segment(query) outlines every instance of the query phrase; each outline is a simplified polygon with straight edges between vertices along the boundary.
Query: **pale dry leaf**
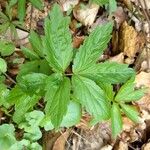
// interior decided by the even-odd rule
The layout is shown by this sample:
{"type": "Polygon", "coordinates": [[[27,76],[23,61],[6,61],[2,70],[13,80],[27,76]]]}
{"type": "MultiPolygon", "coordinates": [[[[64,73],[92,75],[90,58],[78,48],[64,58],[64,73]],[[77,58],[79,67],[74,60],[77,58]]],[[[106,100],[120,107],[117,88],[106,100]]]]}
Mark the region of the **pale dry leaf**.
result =
{"type": "Polygon", "coordinates": [[[135,124],[128,118],[127,117],[123,117],[123,131],[128,132],[130,132],[133,127],[134,129],[135,124]]]}
{"type": "Polygon", "coordinates": [[[101,150],[112,150],[113,148],[111,145],[107,145],[103,147],[102,146],[101,150]]]}
{"type": "Polygon", "coordinates": [[[118,150],[128,150],[128,143],[121,141],[120,140],[119,145],[117,149],[118,150]]]}
{"type": "Polygon", "coordinates": [[[82,4],[78,5],[77,7],[75,7],[73,11],[74,17],[84,25],[87,26],[91,26],[93,23],[95,19],[99,9],[99,5],[95,4],[89,4],[87,5],[82,4]]]}
{"type": "Polygon", "coordinates": [[[75,7],[79,2],[79,0],[59,0],[60,4],[61,4],[64,11],[67,11],[75,7]]]}
{"type": "Polygon", "coordinates": [[[142,150],[150,150],[150,143],[146,143],[148,144],[144,144],[142,147],[142,150]]]}
{"type": "MultiPolygon", "coordinates": [[[[144,9],[148,8],[149,10],[150,8],[150,1],[149,0],[145,0],[145,3],[144,0],[139,0],[141,3],[144,9]]],[[[138,0],[130,0],[133,2],[138,6],[139,6],[139,4],[138,0]]]]}
{"type": "Polygon", "coordinates": [[[124,55],[125,54],[121,53],[115,56],[110,58],[109,61],[120,63],[124,63],[124,55]]]}
{"type": "MultiPolygon", "coordinates": [[[[150,88],[150,73],[142,72],[141,72],[137,75],[136,76],[136,80],[135,78],[136,86],[136,87],[140,88],[141,87],[146,86],[144,87],[150,88]]],[[[147,90],[150,92],[150,89],[147,90]]]]}
{"type": "Polygon", "coordinates": [[[65,150],[65,145],[70,134],[70,131],[68,130],[59,137],[58,138],[55,142],[53,146],[52,150],[65,150]]]}
{"type": "Polygon", "coordinates": [[[124,52],[124,54],[131,58],[134,57],[137,52],[137,38],[138,34],[133,27],[127,24],[127,22],[124,22],[121,27],[120,29],[119,36],[119,50],[124,52]]]}

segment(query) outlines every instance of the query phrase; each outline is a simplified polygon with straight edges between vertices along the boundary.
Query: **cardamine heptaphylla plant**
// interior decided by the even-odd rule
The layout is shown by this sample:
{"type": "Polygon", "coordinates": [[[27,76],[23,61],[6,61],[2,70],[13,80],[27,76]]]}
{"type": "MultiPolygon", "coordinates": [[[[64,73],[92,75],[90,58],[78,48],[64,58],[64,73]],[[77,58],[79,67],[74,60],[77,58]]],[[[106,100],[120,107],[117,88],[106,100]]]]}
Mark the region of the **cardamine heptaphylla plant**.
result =
{"type": "Polygon", "coordinates": [[[144,94],[143,90],[134,90],[134,78],[135,74],[133,69],[129,68],[127,64],[120,64],[113,62],[106,61],[106,62],[97,63],[99,58],[107,47],[107,45],[110,40],[113,27],[113,23],[109,22],[103,25],[96,27],[85,39],[83,43],[78,50],[74,50],[72,44],[72,36],[69,29],[70,19],[68,16],[63,16],[59,5],[55,4],[45,21],[44,29],[45,33],[42,37],[32,30],[29,38],[32,48],[30,49],[22,46],[22,51],[27,59],[27,60],[21,67],[17,79],[17,85],[12,89],[8,95],[7,100],[10,106],[15,105],[15,111],[13,115],[13,121],[19,124],[23,120],[23,116],[28,112],[36,108],[36,105],[39,101],[43,103],[45,115],[42,122],[43,126],[47,125],[47,129],[58,129],[61,127],[69,127],[79,123],[83,110],[89,113],[93,119],[90,122],[94,124],[101,121],[111,119],[112,125],[112,132],[114,137],[122,130],[122,122],[121,115],[124,114],[132,120],[138,123],[138,113],[135,108],[131,106],[131,102],[140,99],[144,94]],[[115,93],[112,88],[117,84],[122,85],[119,91],[115,93]],[[68,74],[66,70],[71,67],[72,72],[68,74]]]}

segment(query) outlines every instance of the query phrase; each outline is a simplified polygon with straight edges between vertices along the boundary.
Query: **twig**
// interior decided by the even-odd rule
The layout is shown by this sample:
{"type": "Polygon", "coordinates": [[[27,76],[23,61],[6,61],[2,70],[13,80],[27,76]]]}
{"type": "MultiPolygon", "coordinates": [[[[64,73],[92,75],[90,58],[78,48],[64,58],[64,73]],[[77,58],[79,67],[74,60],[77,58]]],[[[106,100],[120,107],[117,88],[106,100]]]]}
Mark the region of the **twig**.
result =
{"type": "Polygon", "coordinates": [[[4,73],[3,74],[7,77],[5,78],[9,79],[12,83],[17,84],[16,81],[11,78],[8,74],[4,73]]]}

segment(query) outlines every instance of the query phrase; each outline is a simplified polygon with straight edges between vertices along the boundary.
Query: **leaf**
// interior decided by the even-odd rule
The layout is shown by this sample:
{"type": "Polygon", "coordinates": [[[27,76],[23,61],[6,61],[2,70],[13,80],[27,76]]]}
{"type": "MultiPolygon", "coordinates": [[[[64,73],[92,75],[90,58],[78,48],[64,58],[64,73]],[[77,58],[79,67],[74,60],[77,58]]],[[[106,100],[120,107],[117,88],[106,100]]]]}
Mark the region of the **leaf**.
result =
{"type": "Polygon", "coordinates": [[[99,57],[107,47],[107,45],[111,37],[112,27],[112,23],[107,23],[107,24],[100,26],[99,26],[90,34],[88,38],[86,38],[83,44],[79,49],[79,52],[77,53],[75,58],[73,62],[73,72],[76,74],[82,74],[87,70],[94,64],[95,64],[99,57]]]}
{"type": "Polygon", "coordinates": [[[38,94],[42,95],[42,93],[43,93],[46,82],[46,80],[47,76],[41,73],[32,73],[25,75],[21,77],[18,81],[18,85],[20,86],[22,90],[30,95],[38,94]]]}
{"type": "Polygon", "coordinates": [[[39,59],[39,57],[34,51],[29,49],[25,47],[21,47],[21,49],[26,58],[29,58],[31,60],[35,60],[39,59]]]}
{"type": "Polygon", "coordinates": [[[128,65],[124,64],[119,64],[115,62],[105,62],[103,63],[97,64],[92,66],[86,70],[82,73],[80,73],[81,75],[89,78],[97,82],[101,81],[107,83],[111,84],[110,83],[114,84],[119,83],[123,83],[127,81],[130,77],[134,75],[134,70],[130,68],[128,68],[128,65]]]}
{"type": "Polygon", "coordinates": [[[72,79],[72,82],[74,94],[75,98],[78,99],[81,104],[85,107],[86,111],[90,113],[90,114],[96,118],[98,118],[102,120],[107,119],[110,117],[110,107],[109,103],[105,98],[105,96],[103,90],[93,81],[87,78],[79,76],[75,76],[75,74],[72,79]]]}
{"type": "Polygon", "coordinates": [[[10,0],[9,3],[10,8],[11,7],[15,5],[16,3],[17,5],[18,0],[10,0]]]}
{"type": "Polygon", "coordinates": [[[52,74],[54,75],[50,76],[47,82],[46,92],[45,99],[47,102],[45,110],[46,114],[46,116],[51,118],[52,124],[53,124],[55,128],[57,128],[59,127],[61,123],[63,118],[67,111],[67,107],[70,100],[70,93],[71,87],[69,78],[65,77],[62,78],[64,79],[61,79],[62,77],[57,74],[52,74]]]}
{"type": "Polygon", "coordinates": [[[11,124],[4,124],[0,126],[0,134],[1,132],[0,137],[0,142],[1,150],[8,150],[16,141],[15,136],[15,132],[14,134],[15,129],[13,125],[11,124]]]}
{"type": "Polygon", "coordinates": [[[109,2],[109,0],[91,0],[97,4],[102,5],[108,4],[109,2]]]}
{"type": "Polygon", "coordinates": [[[115,12],[117,9],[117,4],[116,0],[109,0],[109,13],[115,12]]]}
{"type": "Polygon", "coordinates": [[[76,102],[70,101],[70,102],[68,106],[66,115],[64,116],[62,122],[61,123],[61,127],[67,127],[67,128],[77,124],[80,122],[81,114],[81,109],[80,104],[76,102]]]}
{"type": "Polygon", "coordinates": [[[40,9],[38,10],[42,10],[44,6],[44,4],[42,0],[29,0],[35,8],[40,9]]]}
{"type": "Polygon", "coordinates": [[[41,132],[39,127],[37,126],[32,126],[28,128],[26,128],[25,132],[27,133],[24,133],[24,137],[25,139],[29,139],[31,141],[35,141],[39,140],[42,136],[42,132],[41,132]]]}
{"type": "Polygon", "coordinates": [[[9,22],[5,22],[7,23],[2,23],[4,24],[0,25],[0,33],[5,33],[8,29],[10,25],[10,23],[9,22]]]}
{"type": "Polygon", "coordinates": [[[23,120],[23,117],[21,116],[24,116],[26,112],[33,108],[34,105],[35,107],[35,104],[39,101],[40,97],[36,95],[30,96],[24,93],[23,92],[22,96],[18,96],[18,97],[19,98],[15,99],[15,111],[13,115],[13,121],[18,124],[23,120]]]}
{"type": "Polygon", "coordinates": [[[26,5],[26,0],[18,0],[18,7],[17,5],[18,9],[17,7],[18,11],[18,17],[21,22],[23,22],[23,21],[25,17],[25,13],[26,7],[25,9],[26,5]]]}
{"type": "Polygon", "coordinates": [[[0,41],[0,52],[2,56],[8,56],[12,54],[15,50],[15,45],[13,43],[4,41],[0,41]]]}
{"type": "Polygon", "coordinates": [[[17,77],[18,80],[21,76],[31,73],[42,73],[48,75],[52,73],[52,72],[47,62],[48,61],[42,60],[33,60],[35,61],[26,62],[26,63],[21,65],[19,73],[17,77]]]}
{"type": "Polygon", "coordinates": [[[120,104],[123,112],[125,113],[127,117],[131,119],[133,122],[138,123],[139,121],[139,115],[138,117],[139,113],[135,108],[135,107],[124,104],[120,104]]]}
{"type": "MultiPolygon", "coordinates": [[[[32,30],[31,30],[29,38],[29,40],[31,44],[33,49],[38,55],[38,56],[43,57],[44,56],[43,53],[43,48],[42,41],[40,37],[37,33],[32,30]]],[[[38,0],[36,0],[35,4],[37,1],[38,0]]]]}
{"type": "Polygon", "coordinates": [[[120,89],[115,98],[115,100],[119,102],[119,101],[128,102],[134,101],[138,100],[143,97],[145,93],[144,94],[145,89],[136,90],[134,89],[135,83],[134,84],[134,79],[133,77],[125,83],[120,89]]]}
{"type": "Polygon", "coordinates": [[[112,101],[114,98],[115,92],[113,90],[113,86],[110,84],[103,82],[100,81],[98,82],[97,83],[104,92],[106,97],[108,101],[112,101]]]}
{"type": "Polygon", "coordinates": [[[121,132],[122,128],[122,119],[120,109],[118,105],[119,104],[113,103],[111,110],[111,121],[112,135],[115,139],[117,135],[121,132]]]}
{"type": "MultiPolygon", "coordinates": [[[[66,115],[64,116],[60,126],[62,127],[66,127],[68,128],[79,123],[80,122],[81,114],[81,108],[79,103],[72,101],[71,100],[68,106],[66,115]]],[[[43,122],[45,123],[42,122],[42,126],[44,126],[44,129],[47,131],[52,130],[54,127],[52,124],[50,119],[45,119],[47,120],[43,122]]]]}
{"type": "Polygon", "coordinates": [[[7,70],[7,65],[5,60],[1,58],[0,59],[0,74],[3,73],[5,73],[7,70]]]}
{"type": "Polygon", "coordinates": [[[8,90],[6,85],[2,83],[0,85],[0,96],[1,94],[0,99],[0,106],[3,106],[7,108],[8,106],[9,108],[9,105],[7,101],[6,100],[7,95],[8,97],[9,91],[10,90],[8,90]]]}
{"type": "Polygon", "coordinates": [[[63,15],[60,9],[59,5],[55,4],[51,11],[50,16],[51,20],[47,18],[46,17],[45,24],[45,28],[44,26],[45,32],[45,38],[44,36],[43,41],[45,52],[46,58],[49,63],[49,64],[53,69],[56,72],[64,72],[69,65],[72,58],[73,53],[72,44],[71,34],[69,30],[69,26],[70,20],[68,17],[63,17],[63,15]]]}

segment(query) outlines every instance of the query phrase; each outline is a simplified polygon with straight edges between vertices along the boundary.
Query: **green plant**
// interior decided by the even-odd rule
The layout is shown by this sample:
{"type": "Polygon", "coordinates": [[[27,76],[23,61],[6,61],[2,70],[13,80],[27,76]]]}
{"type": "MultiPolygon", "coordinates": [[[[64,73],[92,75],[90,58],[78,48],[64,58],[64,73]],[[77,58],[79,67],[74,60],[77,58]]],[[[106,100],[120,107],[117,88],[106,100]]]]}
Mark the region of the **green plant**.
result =
{"type": "Polygon", "coordinates": [[[27,1],[28,1],[36,8],[40,10],[42,10],[44,6],[44,4],[42,0],[9,0],[10,1],[10,5],[11,7],[17,4],[18,10],[18,17],[21,22],[24,20],[26,11],[26,5],[27,1]]]}
{"type": "Polygon", "coordinates": [[[105,7],[108,8],[109,12],[110,13],[114,12],[115,10],[116,12],[117,6],[116,0],[90,0],[93,2],[97,4],[102,6],[103,5],[107,6],[105,7]]]}
{"type": "Polygon", "coordinates": [[[1,135],[0,136],[0,140],[1,150],[21,150],[26,149],[31,150],[35,149],[36,150],[42,150],[42,148],[38,143],[29,141],[30,140],[23,139],[20,141],[17,140],[15,136],[15,131],[14,133],[15,129],[14,126],[11,124],[4,124],[0,126],[0,131],[1,135]]]}
{"type": "MultiPolygon", "coordinates": [[[[103,52],[105,50],[110,39],[113,25],[111,22],[102,26],[98,26],[85,40],[82,46],[77,51],[74,58],[73,55],[72,39],[69,29],[70,17],[64,17],[59,6],[55,4],[51,12],[45,21],[45,35],[41,37],[36,33],[32,31],[29,39],[33,49],[22,47],[23,52],[29,61],[22,65],[19,73],[17,77],[17,85],[11,90],[6,99],[9,105],[15,105],[15,112],[13,116],[13,121],[19,124],[23,121],[23,116],[29,111],[33,110],[33,107],[36,107],[36,103],[40,100],[44,98],[45,105],[44,112],[45,112],[43,124],[41,125],[48,129],[58,129],[64,126],[69,127],[79,122],[81,115],[81,109],[85,109],[93,118],[94,122],[98,122],[104,120],[112,119],[112,127],[114,137],[121,129],[121,123],[119,124],[114,115],[116,115],[120,118],[121,115],[119,106],[121,106],[121,110],[130,118],[135,121],[136,112],[132,118],[130,114],[130,107],[122,102],[126,102],[124,98],[122,98],[125,94],[128,99],[128,103],[132,100],[138,99],[144,94],[140,92],[134,91],[134,83],[129,80],[134,74],[134,70],[128,67],[128,65],[107,61],[103,63],[97,63],[99,57],[103,52]],[[116,96],[114,96],[112,84],[117,84],[120,83],[126,83],[121,88],[116,96]],[[116,131],[113,126],[117,124],[120,128],[116,131]],[[70,124],[68,120],[72,117],[74,118],[70,124]],[[129,93],[125,92],[128,88],[129,93]],[[47,123],[51,125],[47,127],[47,123]],[[131,85],[127,82],[131,83],[131,85]]],[[[30,121],[26,117],[26,120],[30,121]]]]}
{"type": "Polygon", "coordinates": [[[17,33],[16,27],[23,28],[22,25],[23,24],[19,21],[17,20],[14,20],[12,14],[13,14],[12,11],[12,7],[11,9],[10,4],[6,4],[6,10],[4,14],[1,10],[0,13],[0,32],[1,34],[5,34],[8,29],[10,30],[11,35],[11,39],[14,39],[12,40],[16,39],[17,36],[18,38],[17,33]]]}

